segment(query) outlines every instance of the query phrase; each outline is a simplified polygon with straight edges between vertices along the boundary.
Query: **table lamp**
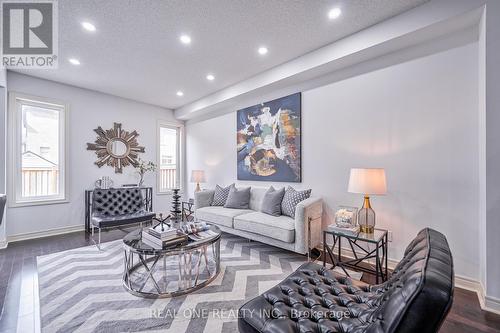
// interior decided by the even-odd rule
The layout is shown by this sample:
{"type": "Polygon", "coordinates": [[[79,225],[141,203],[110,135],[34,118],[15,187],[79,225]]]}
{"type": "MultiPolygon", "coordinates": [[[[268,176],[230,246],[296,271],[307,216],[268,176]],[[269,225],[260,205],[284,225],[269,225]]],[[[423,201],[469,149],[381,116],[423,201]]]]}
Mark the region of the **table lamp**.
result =
{"type": "Polygon", "coordinates": [[[203,170],[192,170],[191,177],[191,181],[192,183],[196,183],[195,193],[201,191],[200,184],[200,183],[204,183],[206,182],[205,178],[205,174],[203,170]]]}
{"type": "Polygon", "coordinates": [[[364,201],[363,206],[358,213],[358,222],[361,232],[368,233],[373,233],[375,226],[375,213],[370,204],[369,195],[382,195],[386,194],[387,190],[385,173],[385,169],[379,169],[370,168],[372,169],[353,168],[350,171],[350,175],[348,188],[348,192],[353,193],[364,194],[364,201]]]}

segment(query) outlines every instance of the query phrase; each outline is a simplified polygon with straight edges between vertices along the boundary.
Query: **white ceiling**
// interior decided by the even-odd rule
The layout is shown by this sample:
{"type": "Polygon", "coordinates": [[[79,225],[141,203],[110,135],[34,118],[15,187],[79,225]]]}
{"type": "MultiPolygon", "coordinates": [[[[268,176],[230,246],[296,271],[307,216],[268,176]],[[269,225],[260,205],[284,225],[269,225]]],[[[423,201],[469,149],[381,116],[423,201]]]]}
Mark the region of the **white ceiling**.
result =
{"type": "Polygon", "coordinates": [[[165,107],[175,109],[349,35],[421,4],[429,0],[199,0],[59,0],[59,70],[25,70],[20,72],[31,75],[165,107]],[[339,19],[332,21],[327,18],[328,9],[339,6],[343,12],[339,19]],[[95,23],[98,32],[92,33],[84,31],[79,23],[85,20],[95,23]],[[188,46],[181,44],[178,38],[183,32],[191,35],[192,43],[188,46]],[[266,56],[259,56],[256,51],[261,44],[270,48],[266,56]],[[81,60],[81,66],[70,65],[67,60],[70,56],[81,60]],[[204,77],[212,72],[217,78],[210,82],[204,77]],[[185,92],[182,98],[175,95],[178,90],[185,92]]]}

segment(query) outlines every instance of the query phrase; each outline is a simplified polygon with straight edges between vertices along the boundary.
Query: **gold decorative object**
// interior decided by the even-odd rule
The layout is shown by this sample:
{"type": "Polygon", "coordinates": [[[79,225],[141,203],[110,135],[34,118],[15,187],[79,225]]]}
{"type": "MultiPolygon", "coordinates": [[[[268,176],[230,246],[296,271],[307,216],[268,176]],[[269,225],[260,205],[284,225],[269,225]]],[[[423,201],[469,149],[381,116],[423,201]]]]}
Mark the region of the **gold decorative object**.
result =
{"type": "Polygon", "coordinates": [[[99,168],[104,165],[108,165],[115,168],[115,173],[122,173],[122,168],[131,165],[135,167],[138,165],[138,154],[146,152],[144,146],[139,146],[137,139],[139,135],[135,130],[131,132],[122,130],[121,123],[114,123],[113,129],[103,130],[100,126],[96,129],[94,129],[98,136],[94,143],[87,143],[87,150],[94,150],[98,158],[98,159],[95,163],[99,168]]]}

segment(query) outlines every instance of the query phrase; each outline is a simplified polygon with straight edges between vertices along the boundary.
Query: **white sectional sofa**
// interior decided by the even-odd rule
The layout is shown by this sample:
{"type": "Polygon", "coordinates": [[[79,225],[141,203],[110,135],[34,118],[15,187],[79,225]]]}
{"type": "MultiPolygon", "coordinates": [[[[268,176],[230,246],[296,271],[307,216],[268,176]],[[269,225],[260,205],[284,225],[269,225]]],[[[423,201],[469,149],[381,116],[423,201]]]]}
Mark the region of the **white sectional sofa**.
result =
{"type": "Polygon", "coordinates": [[[211,206],[215,190],[207,190],[195,193],[195,215],[198,220],[215,224],[223,231],[303,254],[308,253],[308,249],[318,246],[321,242],[321,230],[322,202],[321,198],[312,197],[299,203],[296,208],[295,219],[284,215],[278,217],[262,213],[260,209],[263,198],[268,188],[252,187],[250,200],[249,209],[235,209],[218,206],[211,206]]]}

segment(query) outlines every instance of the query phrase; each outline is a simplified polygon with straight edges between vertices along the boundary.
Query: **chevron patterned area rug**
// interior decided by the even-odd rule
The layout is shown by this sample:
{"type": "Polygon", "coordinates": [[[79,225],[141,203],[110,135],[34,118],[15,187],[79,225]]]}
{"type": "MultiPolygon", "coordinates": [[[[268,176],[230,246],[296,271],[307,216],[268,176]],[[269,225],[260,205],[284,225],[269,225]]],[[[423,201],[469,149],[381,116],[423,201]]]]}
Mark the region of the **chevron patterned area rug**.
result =
{"type": "Polygon", "coordinates": [[[221,241],[221,273],[211,284],[190,294],[168,299],[145,299],[131,295],[122,287],[123,257],[123,246],[121,240],[102,244],[103,251],[98,251],[95,245],[43,256],[37,258],[42,332],[138,332],[142,331],[155,332],[237,332],[237,309],[248,300],[264,292],[280,282],[306,261],[306,257],[257,242],[252,242],[236,236],[224,234],[221,241]]]}

